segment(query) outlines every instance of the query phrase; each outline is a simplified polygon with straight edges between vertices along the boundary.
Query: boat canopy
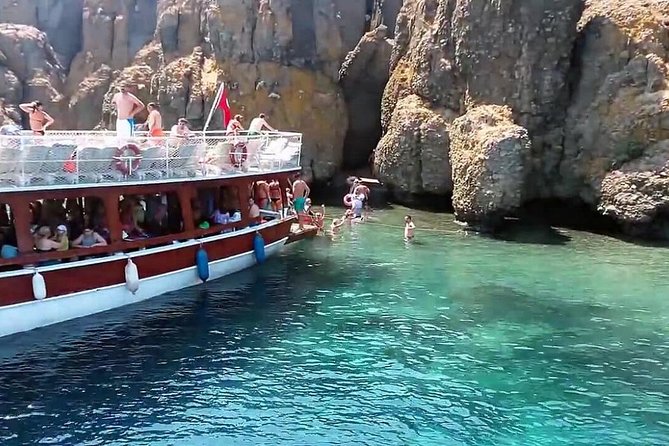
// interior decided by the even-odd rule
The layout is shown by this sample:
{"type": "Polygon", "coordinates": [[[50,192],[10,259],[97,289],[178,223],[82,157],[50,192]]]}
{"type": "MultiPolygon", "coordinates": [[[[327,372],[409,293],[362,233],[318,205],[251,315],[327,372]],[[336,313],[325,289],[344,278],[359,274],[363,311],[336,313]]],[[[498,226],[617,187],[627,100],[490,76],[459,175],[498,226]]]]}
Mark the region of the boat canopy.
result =
{"type": "Polygon", "coordinates": [[[49,131],[46,136],[26,135],[0,135],[0,192],[54,188],[59,189],[72,187],[174,182],[187,180],[212,179],[281,172],[298,169],[300,165],[302,138],[301,133],[281,132],[242,132],[231,136],[223,132],[192,132],[187,136],[169,136],[153,137],[144,133],[137,134],[132,137],[117,137],[115,132],[103,131],[49,131]]]}

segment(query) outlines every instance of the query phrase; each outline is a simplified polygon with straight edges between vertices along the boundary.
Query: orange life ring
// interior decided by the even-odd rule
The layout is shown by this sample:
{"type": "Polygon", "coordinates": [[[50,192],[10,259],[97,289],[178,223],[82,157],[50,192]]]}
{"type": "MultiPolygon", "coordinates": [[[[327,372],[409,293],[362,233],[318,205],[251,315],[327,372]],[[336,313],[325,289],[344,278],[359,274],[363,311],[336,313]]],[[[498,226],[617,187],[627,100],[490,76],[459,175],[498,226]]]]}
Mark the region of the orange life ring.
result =
{"type": "Polygon", "coordinates": [[[242,166],[247,159],[248,155],[246,144],[242,142],[237,142],[232,148],[229,153],[230,161],[233,166],[238,168],[242,166]]]}
{"type": "MultiPolygon", "coordinates": [[[[139,167],[141,155],[141,150],[137,145],[133,144],[127,144],[123,146],[118,148],[115,153],[115,158],[118,158],[128,156],[128,152],[130,152],[130,156],[136,157],[132,159],[130,165],[132,170],[135,170],[139,167]]],[[[130,172],[127,161],[123,159],[116,159],[114,164],[116,169],[124,175],[128,175],[130,172]]]]}
{"type": "Polygon", "coordinates": [[[77,169],[77,164],[76,160],[77,156],[77,150],[75,149],[70,156],[70,158],[64,162],[63,167],[63,171],[67,172],[68,173],[76,173],[77,169]]]}

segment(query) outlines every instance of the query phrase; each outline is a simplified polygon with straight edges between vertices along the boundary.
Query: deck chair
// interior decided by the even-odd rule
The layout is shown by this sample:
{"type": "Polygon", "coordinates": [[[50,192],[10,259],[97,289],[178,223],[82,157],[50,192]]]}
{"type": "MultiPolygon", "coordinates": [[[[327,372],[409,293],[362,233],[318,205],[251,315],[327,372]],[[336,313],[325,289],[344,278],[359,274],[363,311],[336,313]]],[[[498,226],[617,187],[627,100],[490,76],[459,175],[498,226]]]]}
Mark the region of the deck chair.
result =
{"type": "Polygon", "coordinates": [[[297,142],[288,142],[285,147],[280,153],[279,158],[279,163],[278,168],[291,167],[299,167],[299,158],[301,147],[301,143],[297,142]]]}
{"type": "Polygon", "coordinates": [[[140,165],[136,173],[137,176],[141,181],[147,178],[152,179],[159,179],[166,175],[167,169],[167,154],[168,150],[166,146],[155,146],[145,149],[142,153],[142,157],[140,165]]]}
{"type": "Polygon", "coordinates": [[[168,161],[166,174],[168,177],[175,178],[191,177],[196,176],[199,169],[198,163],[200,156],[197,156],[204,153],[204,146],[198,145],[184,145],[170,149],[170,155],[168,161]]]}
{"type": "Polygon", "coordinates": [[[19,184],[23,186],[24,185],[46,183],[48,175],[43,170],[43,165],[49,153],[50,148],[42,145],[29,145],[23,147],[23,156],[21,159],[21,169],[19,179],[19,184]]]}
{"type": "Polygon", "coordinates": [[[270,170],[281,164],[281,154],[287,146],[289,141],[287,138],[279,138],[275,139],[272,139],[267,145],[264,151],[259,154],[259,168],[263,171],[267,165],[270,170]]]}
{"type": "Polygon", "coordinates": [[[22,150],[17,147],[4,146],[6,147],[0,147],[0,184],[5,185],[18,185],[20,177],[21,162],[23,154],[22,150]]]}
{"type": "Polygon", "coordinates": [[[47,157],[43,163],[42,168],[44,174],[44,178],[47,184],[72,184],[77,182],[77,177],[76,172],[66,172],[65,167],[66,163],[71,160],[77,149],[75,145],[54,144],[48,151],[47,157]]]}
{"type": "Polygon", "coordinates": [[[86,147],[78,150],[77,156],[79,171],[79,178],[81,182],[121,181],[123,178],[123,174],[114,168],[114,157],[118,147],[105,147],[101,148],[93,147],[86,147]]]}

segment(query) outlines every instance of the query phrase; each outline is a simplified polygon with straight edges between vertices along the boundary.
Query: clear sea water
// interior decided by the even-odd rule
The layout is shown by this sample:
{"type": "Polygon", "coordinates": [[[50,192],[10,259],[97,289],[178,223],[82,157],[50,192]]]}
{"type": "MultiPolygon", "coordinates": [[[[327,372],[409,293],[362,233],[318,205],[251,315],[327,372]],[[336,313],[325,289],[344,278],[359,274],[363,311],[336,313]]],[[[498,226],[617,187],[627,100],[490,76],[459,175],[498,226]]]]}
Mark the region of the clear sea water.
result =
{"type": "Polygon", "coordinates": [[[400,226],[404,209],[378,211],[371,223],[356,226],[332,239],[326,237],[295,245],[265,265],[204,286],[168,295],[142,304],[0,340],[0,444],[177,445],[668,445],[669,439],[669,249],[645,247],[602,236],[566,230],[522,230],[517,235],[497,240],[461,232],[448,215],[417,214],[417,242],[405,245],[400,226]]]}

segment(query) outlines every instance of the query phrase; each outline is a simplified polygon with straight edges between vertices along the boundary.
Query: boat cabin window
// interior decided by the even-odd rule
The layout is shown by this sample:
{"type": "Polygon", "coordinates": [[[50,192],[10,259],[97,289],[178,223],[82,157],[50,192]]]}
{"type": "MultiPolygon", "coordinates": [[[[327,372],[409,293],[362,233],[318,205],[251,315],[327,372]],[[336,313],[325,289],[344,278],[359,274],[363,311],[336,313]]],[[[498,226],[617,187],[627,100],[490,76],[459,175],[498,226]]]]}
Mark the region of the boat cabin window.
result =
{"type": "Polygon", "coordinates": [[[240,204],[239,191],[236,186],[224,186],[222,187],[203,187],[197,189],[197,195],[191,201],[194,224],[197,228],[205,229],[215,225],[225,225],[241,221],[242,217],[240,204]]]}
{"type": "Polygon", "coordinates": [[[5,259],[13,258],[18,256],[18,252],[15,226],[14,223],[14,219],[9,205],[4,203],[0,203],[0,258],[5,259]]]}
{"type": "Polygon", "coordinates": [[[119,214],[122,232],[122,238],[126,240],[133,240],[152,237],[159,237],[182,232],[184,228],[182,214],[177,192],[167,192],[159,194],[137,195],[124,195],[119,197],[119,214]]]}
{"type": "Polygon", "coordinates": [[[31,221],[31,226],[30,230],[33,238],[34,250],[38,252],[66,251],[72,248],[83,248],[103,246],[109,243],[109,232],[103,199],[93,196],[62,199],[49,199],[37,200],[30,203],[31,221]]]}

